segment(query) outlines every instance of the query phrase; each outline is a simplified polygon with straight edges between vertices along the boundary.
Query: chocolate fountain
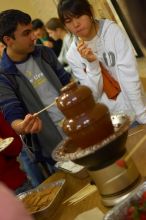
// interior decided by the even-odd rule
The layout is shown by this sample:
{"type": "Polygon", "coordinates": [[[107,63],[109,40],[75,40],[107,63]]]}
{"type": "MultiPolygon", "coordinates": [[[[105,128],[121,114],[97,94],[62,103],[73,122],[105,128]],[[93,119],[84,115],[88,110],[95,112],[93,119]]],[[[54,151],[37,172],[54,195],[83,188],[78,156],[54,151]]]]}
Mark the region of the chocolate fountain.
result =
{"type": "Polygon", "coordinates": [[[100,193],[102,201],[105,206],[112,206],[123,200],[140,182],[140,176],[134,163],[131,158],[128,162],[127,169],[117,166],[116,161],[124,157],[126,153],[125,143],[126,143],[130,121],[127,115],[121,114],[111,116],[107,107],[100,103],[95,103],[91,90],[88,87],[79,85],[75,82],[73,82],[62,88],[60,97],[56,101],[58,107],[65,116],[63,123],[63,129],[68,138],[62,141],[53,152],[53,158],[58,161],[63,160],[71,160],[77,164],[84,166],[87,168],[90,175],[94,181],[100,193]]]}

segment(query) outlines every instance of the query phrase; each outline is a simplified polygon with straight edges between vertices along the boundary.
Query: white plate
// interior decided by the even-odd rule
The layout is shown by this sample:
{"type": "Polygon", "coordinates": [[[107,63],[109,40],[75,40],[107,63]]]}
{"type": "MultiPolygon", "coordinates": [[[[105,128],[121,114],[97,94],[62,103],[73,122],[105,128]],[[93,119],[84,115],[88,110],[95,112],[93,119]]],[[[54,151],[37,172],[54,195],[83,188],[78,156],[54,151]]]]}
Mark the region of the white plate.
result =
{"type": "Polygon", "coordinates": [[[10,138],[0,139],[0,152],[4,150],[13,142],[14,138],[12,137],[8,137],[10,138]]]}
{"type": "Polygon", "coordinates": [[[59,169],[61,169],[67,171],[71,173],[76,173],[82,170],[83,168],[84,170],[84,167],[74,163],[75,162],[73,162],[69,160],[67,161],[60,161],[55,164],[55,167],[59,169]]]}

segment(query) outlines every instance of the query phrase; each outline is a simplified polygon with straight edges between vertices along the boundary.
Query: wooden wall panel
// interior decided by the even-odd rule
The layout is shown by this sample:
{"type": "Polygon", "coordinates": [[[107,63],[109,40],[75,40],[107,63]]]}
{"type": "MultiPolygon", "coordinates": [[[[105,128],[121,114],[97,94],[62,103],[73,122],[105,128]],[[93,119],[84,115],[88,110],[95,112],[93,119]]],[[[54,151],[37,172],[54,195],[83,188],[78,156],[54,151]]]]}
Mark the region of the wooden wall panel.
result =
{"type": "Polygon", "coordinates": [[[19,0],[6,0],[2,1],[2,0],[0,2],[0,11],[13,8],[14,9],[18,9],[23,11],[31,15],[33,19],[35,18],[39,18],[43,20],[45,22],[51,18],[52,17],[57,16],[56,6],[54,2],[54,0],[19,0]]]}
{"type": "Polygon", "coordinates": [[[56,17],[57,15],[56,5],[54,1],[52,0],[30,0],[31,7],[35,10],[35,14],[36,14],[35,16],[42,19],[45,23],[46,22],[52,17],[56,17]]]}
{"type": "Polygon", "coordinates": [[[114,17],[106,1],[107,0],[89,0],[89,1],[92,5],[94,9],[95,15],[99,18],[108,18],[114,20],[114,17]]]}
{"type": "MultiPolygon", "coordinates": [[[[89,1],[92,5],[94,9],[96,17],[99,18],[108,18],[112,20],[115,20],[122,28],[121,21],[119,23],[119,20],[117,16],[113,14],[113,13],[108,3],[108,0],[89,0],[89,1]]],[[[145,57],[146,55],[146,48],[144,48],[137,35],[131,22],[127,8],[125,2],[127,1],[125,0],[117,0],[118,3],[123,14],[126,19],[129,26],[129,28],[131,32],[134,36],[138,44],[143,53],[145,57]]]]}

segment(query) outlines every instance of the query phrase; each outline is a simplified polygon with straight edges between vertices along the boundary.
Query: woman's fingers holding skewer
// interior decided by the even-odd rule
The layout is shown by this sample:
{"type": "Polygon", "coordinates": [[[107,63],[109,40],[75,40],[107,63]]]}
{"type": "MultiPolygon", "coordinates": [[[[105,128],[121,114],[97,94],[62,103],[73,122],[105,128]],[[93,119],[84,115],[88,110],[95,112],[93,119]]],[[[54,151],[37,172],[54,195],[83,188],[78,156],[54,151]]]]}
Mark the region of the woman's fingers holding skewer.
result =
{"type": "Polygon", "coordinates": [[[85,41],[82,41],[78,43],[77,48],[77,49],[81,56],[87,60],[89,61],[87,62],[92,62],[98,59],[97,58],[96,56],[91,49],[92,48],[88,48],[88,46],[83,42],[85,41]]]}

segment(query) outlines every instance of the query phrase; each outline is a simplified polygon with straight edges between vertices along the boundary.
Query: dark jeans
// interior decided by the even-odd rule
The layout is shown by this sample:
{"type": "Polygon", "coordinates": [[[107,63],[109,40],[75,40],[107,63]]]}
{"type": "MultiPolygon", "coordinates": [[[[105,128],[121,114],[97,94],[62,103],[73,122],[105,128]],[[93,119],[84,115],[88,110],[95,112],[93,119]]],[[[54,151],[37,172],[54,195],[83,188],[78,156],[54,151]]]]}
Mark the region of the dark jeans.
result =
{"type": "Polygon", "coordinates": [[[55,161],[52,160],[54,159],[49,158],[45,158],[39,153],[35,155],[29,149],[25,144],[21,152],[19,157],[22,164],[23,168],[31,182],[32,186],[35,187],[39,185],[41,183],[48,177],[53,173],[55,172],[55,166],[54,168],[55,161]]]}
{"type": "Polygon", "coordinates": [[[38,165],[39,164],[35,162],[35,157],[33,153],[25,146],[24,146],[20,154],[19,159],[20,157],[20,161],[22,164],[23,168],[26,173],[26,174],[30,180],[33,187],[36,187],[37,186],[45,180],[45,178],[42,168],[38,165]]]}

